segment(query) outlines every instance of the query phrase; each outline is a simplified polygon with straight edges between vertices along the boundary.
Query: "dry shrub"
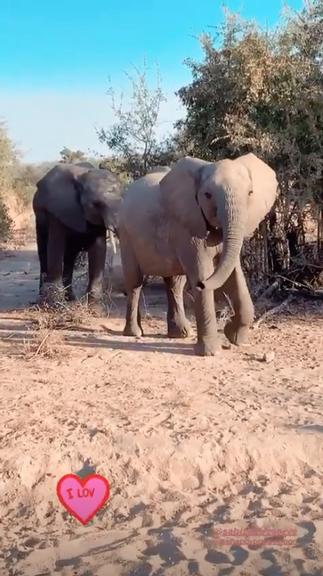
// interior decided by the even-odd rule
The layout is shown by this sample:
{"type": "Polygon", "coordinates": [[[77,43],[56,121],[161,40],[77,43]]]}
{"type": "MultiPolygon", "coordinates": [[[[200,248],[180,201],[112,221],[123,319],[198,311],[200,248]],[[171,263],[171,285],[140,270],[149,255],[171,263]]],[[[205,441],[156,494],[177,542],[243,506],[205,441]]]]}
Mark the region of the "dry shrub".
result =
{"type": "Polygon", "coordinates": [[[34,330],[48,329],[49,330],[74,330],[89,324],[93,318],[102,317],[102,310],[107,317],[111,309],[114,305],[112,298],[112,290],[105,293],[98,303],[98,307],[94,304],[89,305],[87,299],[87,295],[72,303],[63,301],[57,302],[54,306],[50,306],[44,303],[40,306],[36,305],[28,309],[25,314],[27,320],[31,322],[34,330]]]}
{"type": "Polygon", "coordinates": [[[12,234],[12,225],[13,223],[11,218],[10,217],[8,209],[6,204],[1,194],[0,197],[0,242],[3,243],[10,239],[12,234]]]}
{"type": "Polygon", "coordinates": [[[32,321],[34,330],[63,330],[72,329],[83,324],[85,320],[89,318],[89,312],[86,306],[82,302],[78,302],[72,305],[59,304],[54,308],[44,305],[41,307],[37,306],[33,307],[31,321],[32,321]]]}
{"type": "MultiPolygon", "coordinates": [[[[31,335],[29,339],[24,341],[24,356],[28,361],[39,356],[50,359],[56,358],[62,354],[62,349],[65,342],[65,335],[61,332],[80,328],[83,324],[88,324],[91,313],[86,305],[82,302],[78,302],[71,304],[58,304],[54,309],[47,306],[34,306],[28,312],[28,320],[31,324],[30,331],[31,335]]],[[[64,346],[64,358],[67,354],[67,350],[64,346]]]]}

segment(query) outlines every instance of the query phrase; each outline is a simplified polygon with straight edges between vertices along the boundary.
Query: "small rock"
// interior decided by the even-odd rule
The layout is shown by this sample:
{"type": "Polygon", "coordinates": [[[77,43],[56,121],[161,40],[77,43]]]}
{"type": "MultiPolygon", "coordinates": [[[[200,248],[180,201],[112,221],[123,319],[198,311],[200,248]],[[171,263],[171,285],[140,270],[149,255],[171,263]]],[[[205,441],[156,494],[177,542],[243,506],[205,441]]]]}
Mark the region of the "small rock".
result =
{"type": "Polygon", "coordinates": [[[33,537],[29,537],[24,543],[24,545],[28,547],[32,547],[32,548],[36,545],[40,543],[40,542],[39,538],[33,537]]]}
{"type": "Polygon", "coordinates": [[[269,363],[273,361],[275,357],[275,353],[273,351],[269,351],[269,352],[264,353],[261,359],[262,363],[263,362],[269,363]]]}
{"type": "Polygon", "coordinates": [[[222,349],[227,350],[231,349],[232,345],[230,344],[232,343],[226,342],[222,344],[222,349]]]}

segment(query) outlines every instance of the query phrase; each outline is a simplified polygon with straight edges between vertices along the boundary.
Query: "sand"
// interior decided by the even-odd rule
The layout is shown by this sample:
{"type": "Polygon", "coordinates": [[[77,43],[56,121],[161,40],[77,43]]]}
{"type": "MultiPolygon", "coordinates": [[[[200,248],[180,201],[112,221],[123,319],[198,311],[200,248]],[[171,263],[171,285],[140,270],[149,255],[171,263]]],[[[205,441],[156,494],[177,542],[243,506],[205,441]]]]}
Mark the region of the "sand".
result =
{"type": "Polygon", "coordinates": [[[323,570],[323,431],[322,306],[308,301],[290,305],[288,310],[267,320],[251,333],[250,342],[242,347],[221,349],[213,359],[193,356],[193,340],[170,340],[166,338],[164,293],[146,287],[144,328],[148,335],[141,339],[123,337],[124,296],[113,294],[109,317],[75,319],[64,327],[53,329],[27,308],[37,297],[38,265],[33,238],[24,246],[0,255],[1,412],[0,440],[0,575],[46,576],[52,574],[86,576],[137,576],[226,575],[238,576],[320,575],[323,570]],[[110,501],[85,527],[67,513],[57,499],[55,487],[61,475],[94,471],[108,478],[111,486],[110,501]],[[258,526],[261,536],[256,546],[246,528],[258,526]],[[222,540],[227,528],[234,529],[229,543],[222,540]],[[288,539],[281,531],[290,530],[288,539]]]}

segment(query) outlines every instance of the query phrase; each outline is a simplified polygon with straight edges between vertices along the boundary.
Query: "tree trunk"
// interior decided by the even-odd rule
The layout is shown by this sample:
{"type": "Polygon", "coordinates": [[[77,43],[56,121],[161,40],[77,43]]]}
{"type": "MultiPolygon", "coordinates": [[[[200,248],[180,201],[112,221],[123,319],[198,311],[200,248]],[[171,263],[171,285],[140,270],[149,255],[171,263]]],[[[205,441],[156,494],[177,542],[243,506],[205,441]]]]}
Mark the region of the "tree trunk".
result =
{"type": "Polygon", "coordinates": [[[317,241],[318,259],[319,263],[323,264],[323,208],[320,208],[318,212],[318,222],[317,237],[317,241]]]}

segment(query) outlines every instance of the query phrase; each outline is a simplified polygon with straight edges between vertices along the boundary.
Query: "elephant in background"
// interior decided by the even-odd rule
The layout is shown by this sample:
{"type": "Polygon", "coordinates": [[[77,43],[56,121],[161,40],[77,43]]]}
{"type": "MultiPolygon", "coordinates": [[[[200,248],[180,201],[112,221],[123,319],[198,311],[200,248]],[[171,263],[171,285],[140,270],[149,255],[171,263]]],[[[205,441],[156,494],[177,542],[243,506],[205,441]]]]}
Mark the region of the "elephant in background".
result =
{"type": "Polygon", "coordinates": [[[101,299],[103,291],[103,282],[106,254],[106,239],[107,231],[113,244],[117,225],[117,215],[121,200],[121,185],[116,176],[106,170],[94,168],[89,162],[75,164],[59,164],[52,168],[37,184],[37,188],[33,200],[33,209],[35,214],[37,242],[40,265],[40,295],[48,304],[53,303],[63,295],[68,300],[75,300],[72,284],[74,264],[78,254],[84,249],[88,252],[89,277],[87,291],[89,303],[96,303],[101,299]]]}
{"type": "Polygon", "coordinates": [[[240,254],[244,238],[250,237],[274,204],[277,194],[278,185],[274,171],[251,152],[234,160],[223,160],[213,163],[189,157],[181,159],[167,172],[163,171],[147,175],[129,186],[119,215],[119,237],[127,297],[127,310],[124,334],[137,336],[142,334],[139,306],[139,299],[144,275],[163,276],[165,283],[168,301],[167,323],[169,337],[186,337],[190,331],[183,304],[183,289],[187,278],[193,292],[197,330],[197,343],[194,349],[198,355],[214,355],[217,345],[217,331],[213,291],[224,291],[230,298],[235,315],[225,327],[225,333],[230,342],[238,345],[246,340],[249,328],[254,319],[254,308],[240,262],[240,254]]]}

